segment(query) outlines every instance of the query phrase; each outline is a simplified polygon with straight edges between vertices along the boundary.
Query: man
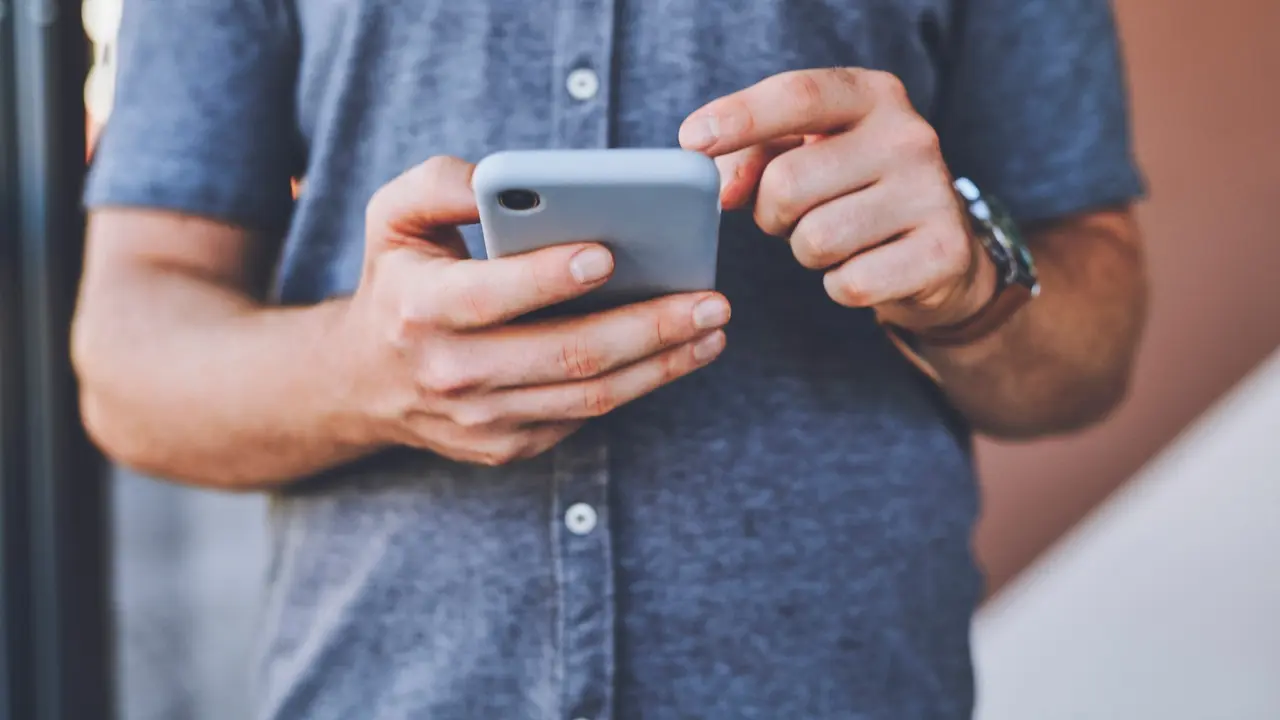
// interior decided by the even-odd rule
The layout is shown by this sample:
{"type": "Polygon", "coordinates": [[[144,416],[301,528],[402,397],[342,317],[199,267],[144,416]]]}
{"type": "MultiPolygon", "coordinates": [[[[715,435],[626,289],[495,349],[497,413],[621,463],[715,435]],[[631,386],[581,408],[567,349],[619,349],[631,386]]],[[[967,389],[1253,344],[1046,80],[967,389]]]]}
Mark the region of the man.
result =
{"type": "Polygon", "coordinates": [[[756,0],[750,3],[472,0],[131,0],[124,10],[117,99],[86,190],[92,212],[87,265],[74,341],[88,428],[113,458],[154,474],[213,488],[271,491],[275,542],[262,655],[262,718],[964,718],[973,707],[968,624],[983,587],[968,546],[977,508],[968,429],[1010,438],[1073,430],[1103,417],[1123,395],[1144,310],[1142,251],[1127,205],[1139,195],[1113,18],[1104,0],[756,0]],[[492,262],[465,258],[477,244],[470,164],[500,148],[674,145],[716,156],[725,183],[719,292],[668,297],[588,317],[514,323],[522,315],[599,287],[613,267],[603,247],[582,243],[492,262]],[[1010,220],[1016,220],[1036,266],[1026,262],[1010,220]],[[289,181],[306,176],[296,202],[289,181]]]}

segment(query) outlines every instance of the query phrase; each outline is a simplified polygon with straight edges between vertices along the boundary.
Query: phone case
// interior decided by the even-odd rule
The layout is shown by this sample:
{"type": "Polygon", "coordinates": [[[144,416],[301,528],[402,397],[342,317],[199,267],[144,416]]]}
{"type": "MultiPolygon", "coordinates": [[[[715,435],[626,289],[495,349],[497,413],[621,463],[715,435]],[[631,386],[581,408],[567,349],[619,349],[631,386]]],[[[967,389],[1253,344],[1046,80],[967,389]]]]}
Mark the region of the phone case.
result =
{"type": "Polygon", "coordinates": [[[615,261],[614,276],[579,305],[615,305],[672,293],[714,289],[720,215],[718,170],[711,159],[698,153],[671,149],[505,151],[487,157],[478,164],[473,179],[487,256],[497,258],[563,243],[597,240],[613,250],[615,261]],[[537,192],[539,203],[531,210],[511,210],[498,199],[512,189],[537,192]]]}

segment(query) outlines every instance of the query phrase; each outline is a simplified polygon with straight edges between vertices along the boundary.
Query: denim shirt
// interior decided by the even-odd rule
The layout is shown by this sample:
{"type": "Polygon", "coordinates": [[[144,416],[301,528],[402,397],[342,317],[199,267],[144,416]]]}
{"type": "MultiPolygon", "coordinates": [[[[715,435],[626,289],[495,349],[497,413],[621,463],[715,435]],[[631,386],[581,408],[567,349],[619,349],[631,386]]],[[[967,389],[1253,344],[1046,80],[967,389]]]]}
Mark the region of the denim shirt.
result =
{"type": "MultiPolygon", "coordinates": [[[[969,544],[979,505],[966,428],[937,390],[896,353],[868,312],[839,307],[825,296],[820,276],[799,267],[784,242],[762,235],[746,214],[728,213],[722,225],[719,279],[735,310],[726,353],[710,367],[619,410],[539,458],[497,469],[463,466],[425,452],[393,450],[302,480],[272,500],[273,551],[258,673],[262,718],[573,718],[959,719],[973,712],[969,623],[983,586],[969,544]]],[[[1130,148],[1124,82],[1110,7],[1102,0],[128,0],[124,9],[115,110],[96,154],[86,204],[164,208],[234,222],[281,246],[275,295],[282,304],[307,304],[354,291],[361,271],[363,207],[374,190],[413,164],[440,153],[476,160],[500,148],[674,146],[680,120],[703,103],[785,70],[829,66],[877,67],[901,76],[917,109],[935,124],[951,168],[1000,198],[1024,221],[1051,218],[1130,200],[1142,189],[1130,148]],[[307,178],[296,201],[289,180],[307,178]]]]}

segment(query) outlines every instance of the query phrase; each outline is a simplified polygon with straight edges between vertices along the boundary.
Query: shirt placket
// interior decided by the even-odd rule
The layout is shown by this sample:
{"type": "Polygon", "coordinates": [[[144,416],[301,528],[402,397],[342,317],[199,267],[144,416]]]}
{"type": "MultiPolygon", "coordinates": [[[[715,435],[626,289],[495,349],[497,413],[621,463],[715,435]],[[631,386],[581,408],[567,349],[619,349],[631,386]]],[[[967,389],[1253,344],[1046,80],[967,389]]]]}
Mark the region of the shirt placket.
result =
{"type": "Polygon", "coordinates": [[[560,680],[563,716],[567,720],[608,720],[613,716],[614,676],[614,585],[609,504],[608,449],[599,432],[586,427],[554,450],[554,500],[557,520],[553,531],[559,596],[560,680]]]}
{"type": "Polygon", "coordinates": [[[552,65],[552,98],[553,137],[561,148],[605,148],[609,142],[610,104],[615,17],[615,0],[559,0],[556,19],[554,59],[552,65]]]}
{"type": "MultiPolygon", "coordinates": [[[[589,425],[553,450],[554,477],[552,538],[556,556],[562,717],[566,720],[609,720],[613,715],[614,679],[614,582],[609,505],[609,458],[605,434],[589,425]]],[[[614,21],[614,0],[557,0],[552,87],[553,140],[561,148],[601,148],[608,147],[614,21]]]]}

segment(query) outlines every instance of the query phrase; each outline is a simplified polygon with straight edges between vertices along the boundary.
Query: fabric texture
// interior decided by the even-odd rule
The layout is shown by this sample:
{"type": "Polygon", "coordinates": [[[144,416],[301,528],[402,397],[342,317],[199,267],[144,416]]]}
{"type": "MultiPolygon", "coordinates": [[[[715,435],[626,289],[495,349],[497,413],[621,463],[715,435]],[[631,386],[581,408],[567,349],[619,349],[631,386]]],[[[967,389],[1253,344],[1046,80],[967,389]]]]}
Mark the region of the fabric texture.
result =
{"type": "MultiPolygon", "coordinates": [[[[621,409],[540,458],[497,470],[462,466],[424,452],[392,451],[302,481],[272,499],[273,548],[260,668],[261,718],[676,718],[955,719],[970,717],[974,700],[968,626],[983,585],[969,548],[978,500],[966,429],[938,392],[893,349],[868,312],[843,309],[825,297],[820,277],[797,265],[785,244],[761,234],[745,213],[727,213],[722,226],[719,284],[734,306],[727,351],[715,365],[621,409]],[[578,503],[591,506],[598,521],[588,531],[565,516],[578,503]]],[[[477,160],[501,148],[674,146],[680,121],[699,105],[784,70],[828,66],[870,66],[899,74],[916,106],[936,125],[953,172],[969,176],[1028,221],[1129,201],[1142,191],[1130,146],[1124,81],[1111,11],[1105,0],[765,0],[714,2],[663,0],[130,0],[125,4],[115,109],[97,151],[86,192],[87,205],[164,208],[238,223],[282,248],[275,294],[281,304],[307,304],[354,291],[361,270],[363,207],[377,187],[433,154],[477,160]],[[565,81],[579,67],[596,72],[599,92],[576,100],[565,81]],[[305,190],[294,202],[289,179],[305,175],[305,190]]],[[[478,229],[466,229],[469,247],[480,253],[478,229]]]]}

